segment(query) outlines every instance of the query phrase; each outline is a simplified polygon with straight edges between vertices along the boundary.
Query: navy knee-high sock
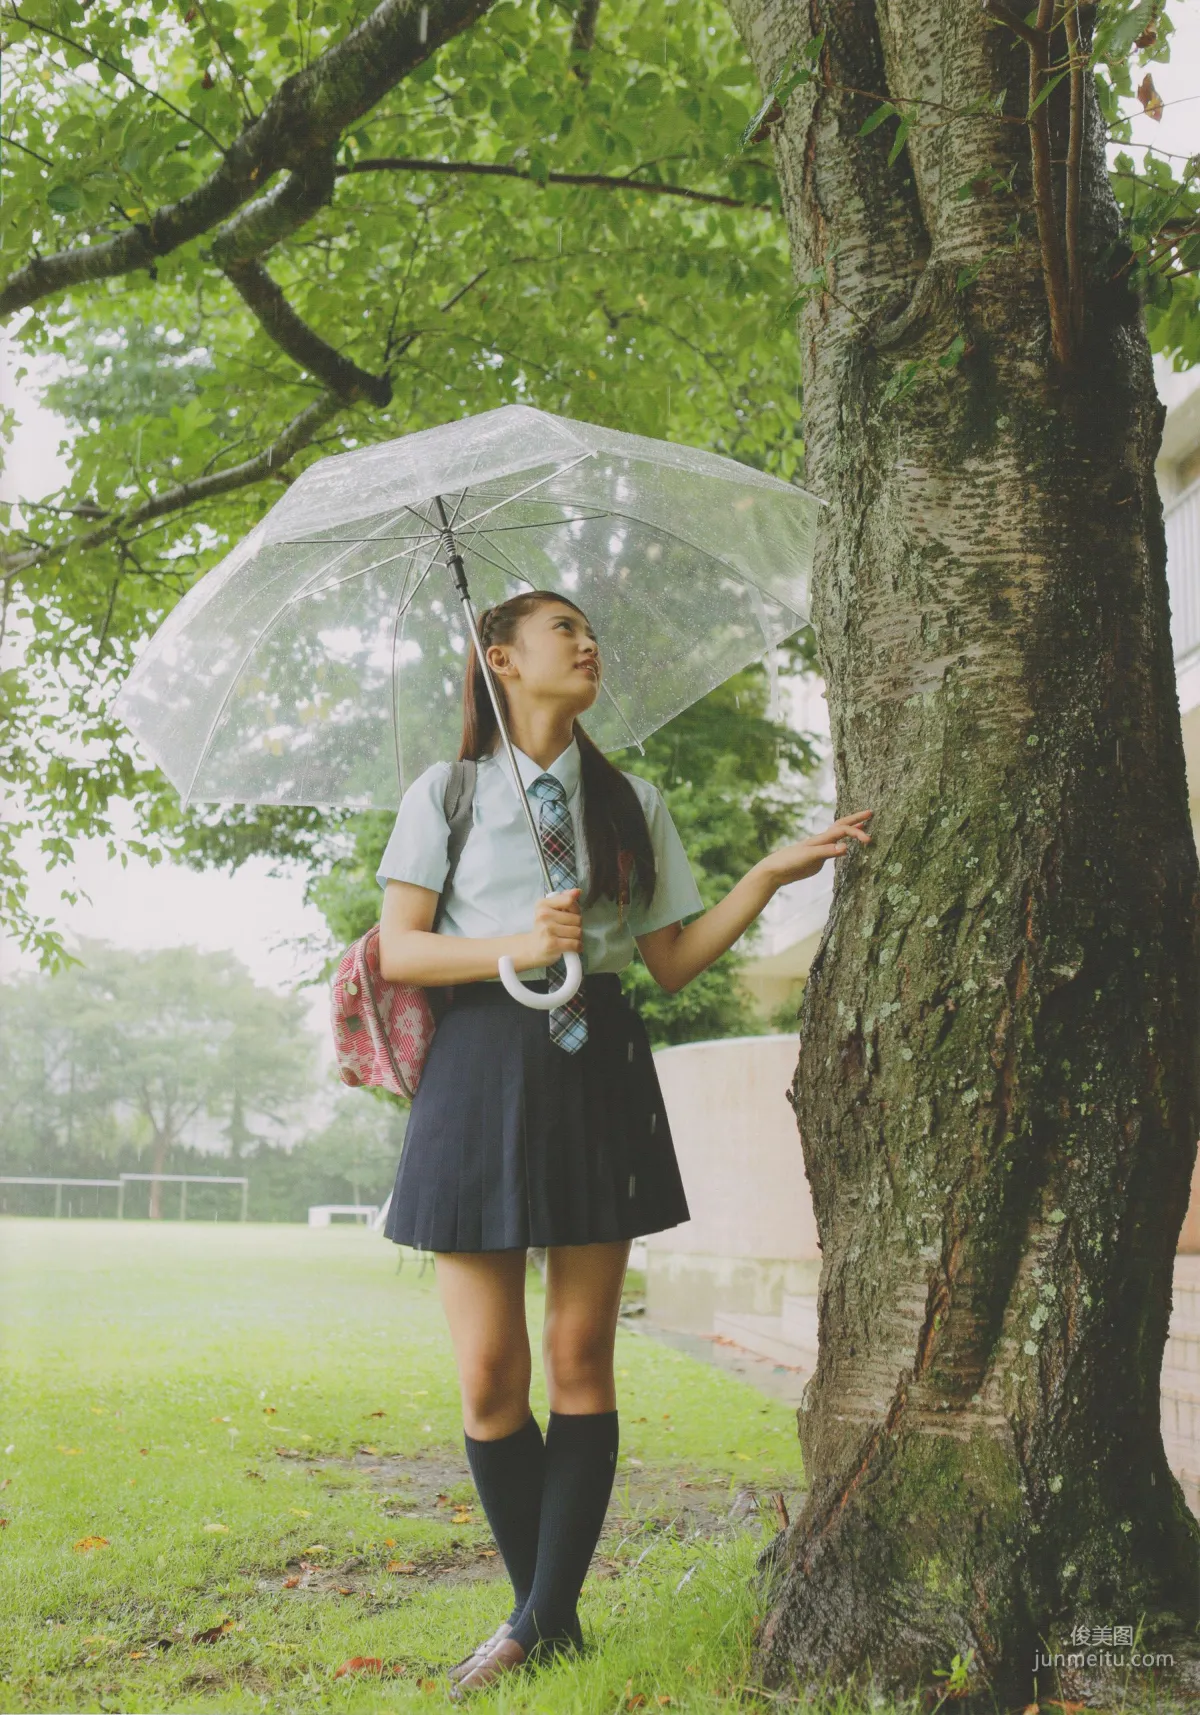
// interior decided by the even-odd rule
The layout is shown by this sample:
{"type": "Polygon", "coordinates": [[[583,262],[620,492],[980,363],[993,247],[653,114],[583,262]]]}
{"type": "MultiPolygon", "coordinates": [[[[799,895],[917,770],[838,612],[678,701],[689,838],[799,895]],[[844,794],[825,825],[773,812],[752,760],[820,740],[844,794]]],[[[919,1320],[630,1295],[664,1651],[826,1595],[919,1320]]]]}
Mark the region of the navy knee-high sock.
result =
{"type": "Polygon", "coordinates": [[[604,1521],[612,1490],[619,1439],[618,1411],[579,1415],[550,1412],[545,1441],[545,1465],[535,1574],[530,1595],[511,1633],[528,1655],[540,1641],[553,1646],[582,1642],[575,1606],[604,1521]]]}
{"type": "Polygon", "coordinates": [[[508,1621],[515,1624],[532,1590],[537,1556],[546,1447],[540,1427],[532,1413],[524,1426],[509,1435],[493,1440],[476,1440],[464,1431],[465,1448],[472,1475],[486,1516],[513,1585],[515,1603],[508,1621]]]}

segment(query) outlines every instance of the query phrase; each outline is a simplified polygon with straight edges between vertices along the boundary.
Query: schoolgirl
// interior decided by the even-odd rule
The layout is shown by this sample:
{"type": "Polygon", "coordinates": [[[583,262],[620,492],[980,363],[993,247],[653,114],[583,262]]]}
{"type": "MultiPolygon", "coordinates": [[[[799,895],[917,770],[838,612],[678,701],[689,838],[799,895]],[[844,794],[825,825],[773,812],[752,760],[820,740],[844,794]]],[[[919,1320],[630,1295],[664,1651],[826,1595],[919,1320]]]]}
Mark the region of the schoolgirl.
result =
{"type": "Polygon", "coordinates": [[[433,928],[449,865],[444,793],[450,764],[432,764],[407,790],[379,869],[381,975],[446,989],[446,1001],[414,1099],[385,1231],[394,1242],[430,1250],[456,1357],[468,1464],[514,1589],[514,1605],[494,1634],[451,1670],[456,1699],[530,1660],[583,1646],[576,1604],[609,1504],[619,1444],[612,1353],[630,1239],[687,1221],[689,1211],[644,1024],[622,993],[618,972],[638,953],[663,989],[676,993],[732,945],[782,884],[814,874],[854,838],[867,843],[864,810],[765,857],[706,913],[668,808],[652,783],[612,766],[576,720],[597,699],[603,670],[598,641],[582,609],[553,592],[533,590],[483,611],[478,627],[559,898],[546,898],[480,664],[474,652],[466,675],[460,758],[476,761],[470,827],[433,928]],[[528,1246],[547,1249],[543,1359],[551,1408],[545,1438],[530,1409],[531,1356],[524,1308],[528,1246]],[[586,976],[574,1000],[547,1013],[522,1007],[498,980],[498,958],[507,953],[529,987],[559,986],[568,950],[581,954],[586,976]]]}

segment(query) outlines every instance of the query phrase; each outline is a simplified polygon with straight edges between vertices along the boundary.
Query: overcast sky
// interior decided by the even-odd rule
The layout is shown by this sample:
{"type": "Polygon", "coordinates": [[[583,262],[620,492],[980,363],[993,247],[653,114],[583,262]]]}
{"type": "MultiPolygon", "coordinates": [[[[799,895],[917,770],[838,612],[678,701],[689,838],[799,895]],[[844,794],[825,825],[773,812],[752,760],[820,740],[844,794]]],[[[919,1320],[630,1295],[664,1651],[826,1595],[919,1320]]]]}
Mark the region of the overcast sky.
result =
{"type": "MultiPolygon", "coordinates": [[[[59,903],[63,870],[48,875],[35,868],[31,877],[32,902],[39,911],[56,917],[69,933],[100,937],[137,949],[190,943],[205,949],[231,948],[260,980],[283,991],[314,969],[312,942],[323,943],[326,929],[318,911],[303,905],[303,872],[272,875],[266,862],[250,862],[234,876],[213,872],[198,875],[166,864],[154,868],[133,857],[125,869],[108,859],[100,842],[80,842],[69,882],[88,896],[73,908],[59,903]]],[[[1135,122],[1135,160],[1147,144],[1184,158],[1200,152],[1200,3],[1170,6],[1175,29],[1170,63],[1150,68],[1166,109],[1159,124],[1139,114],[1135,122]]],[[[19,385],[12,378],[13,363],[0,345],[0,389],[6,402],[15,406],[20,426],[0,481],[0,499],[39,498],[63,484],[67,471],[58,449],[65,430],[61,421],[38,406],[35,376],[19,385]]],[[[310,992],[313,1021],[328,1057],[327,1001],[323,989],[310,992]]],[[[0,977],[32,964],[10,943],[0,939],[0,977]]],[[[1168,404],[1193,378],[1159,383],[1168,404]]]]}

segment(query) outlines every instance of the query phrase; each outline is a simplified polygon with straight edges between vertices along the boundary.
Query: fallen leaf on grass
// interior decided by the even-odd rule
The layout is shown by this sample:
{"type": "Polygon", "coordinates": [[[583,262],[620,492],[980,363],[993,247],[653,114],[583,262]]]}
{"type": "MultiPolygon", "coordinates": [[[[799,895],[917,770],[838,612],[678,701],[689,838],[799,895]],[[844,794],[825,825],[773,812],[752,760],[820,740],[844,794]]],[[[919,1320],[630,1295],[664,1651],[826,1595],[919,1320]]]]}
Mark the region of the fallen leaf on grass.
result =
{"type": "Polygon", "coordinates": [[[129,1653],[127,1659],[133,1660],[144,1659],[151,1653],[147,1651],[134,1651],[129,1653]]]}
{"type": "Polygon", "coordinates": [[[233,1420],[228,1416],[214,1416],[209,1421],[213,1423],[228,1423],[233,1420]]]}
{"type": "Polygon", "coordinates": [[[674,1698],[668,1694],[659,1694],[656,1698],[656,1702],[661,1706],[667,1706],[673,1704],[674,1698]]]}
{"type": "Polygon", "coordinates": [[[451,1518],[451,1523],[457,1525],[466,1524],[473,1521],[474,1515],[470,1508],[463,1507],[455,1510],[451,1518]]]}
{"type": "Polygon", "coordinates": [[[202,1528],[205,1533],[215,1534],[228,1533],[230,1528],[223,1523],[210,1521],[203,1524],[202,1528]]]}
{"type": "Polygon", "coordinates": [[[645,1705],[647,1701],[645,1694],[636,1694],[625,1698],[625,1709],[630,1710],[645,1705]]]}
{"type": "Polygon", "coordinates": [[[273,1415],[277,1414],[277,1408],[269,1405],[263,1407],[263,1415],[273,1415]]]}
{"type": "Polygon", "coordinates": [[[345,1596],[350,1596],[354,1594],[353,1588],[348,1586],[339,1586],[337,1589],[339,1593],[345,1596]]]}
{"type": "Polygon", "coordinates": [[[396,1544],[396,1539],[390,1538],[384,1538],[384,1546],[388,1548],[393,1548],[396,1544]]]}
{"type": "Polygon", "coordinates": [[[356,1656],[347,1660],[335,1672],[334,1677],[342,1677],[350,1674],[365,1673],[382,1673],[384,1669],[384,1664],[381,1658],[356,1656]]]}
{"type": "Polygon", "coordinates": [[[284,1580],[282,1587],[286,1589],[290,1589],[298,1587],[301,1582],[301,1575],[293,1575],[284,1580]]]}
{"type": "Polygon", "coordinates": [[[317,1543],[307,1545],[304,1552],[309,1554],[318,1553],[329,1553],[331,1550],[328,1545],[317,1543]]]}
{"type": "Polygon", "coordinates": [[[81,1450],[74,1447],[70,1447],[59,1444],[57,1450],[62,1454],[70,1456],[75,1456],[80,1454],[81,1450]]]}
{"type": "Polygon", "coordinates": [[[310,1518],[312,1515],[312,1511],[295,1507],[290,1507],[289,1512],[302,1518],[310,1518]]]}
{"type": "Polygon", "coordinates": [[[0,1482],[0,1491],[6,1489],[11,1483],[12,1479],[9,1477],[4,1477],[0,1482]]]}
{"type": "Polygon", "coordinates": [[[251,1469],[247,1469],[244,1474],[249,1479],[265,1482],[266,1480],[262,1473],[256,1470],[251,1469]]]}
{"type": "Polygon", "coordinates": [[[377,1456],[378,1450],[375,1446],[363,1445],[356,1450],[361,1454],[372,1456],[377,1456]]]}
{"type": "Polygon", "coordinates": [[[388,1573],[399,1574],[408,1574],[416,1572],[417,1568],[416,1563],[409,1561],[392,1561],[387,1564],[386,1569],[388,1573]]]}
{"type": "Polygon", "coordinates": [[[281,1458],[298,1459],[305,1456],[301,1450],[281,1446],[277,1446],[274,1450],[276,1455],[281,1458]]]}
{"type": "Polygon", "coordinates": [[[88,1552],[101,1547],[109,1546],[109,1539],[99,1536],[85,1536],[73,1545],[76,1552],[88,1552]]]}
{"type": "Polygon", "coordinates": [[[222,1622],[192,1635],[193,1644],[210,1643],[217,1641],[225,1635],[235,1629],[235,1622],[230,1619],[226,1619],[222,1622]]]}
{"type": "Polygon", "coordinates": [[[0,1517],[0,1529],[7,1528],[10,1521],[7,1517],[0,1517]]]}
{"type": "Polygon", "coordinates": [[[1040,1715],[1040,1706],[1035,1702],[1025,1706],[1021,1715],[1040,1715]]]}
{"type": "Polygon", "coordinates": [[[378,1409],[366,1415],[370,1418],[381,1418],[387,1416],[386,1410],[378,1409]]]}
{"type": "Polygon", "coordinates": [[[497,1549],[483,1548],[478,1551],[481,1558],[482,1557],[495,1557],[498,1553],[497,1549]]]}

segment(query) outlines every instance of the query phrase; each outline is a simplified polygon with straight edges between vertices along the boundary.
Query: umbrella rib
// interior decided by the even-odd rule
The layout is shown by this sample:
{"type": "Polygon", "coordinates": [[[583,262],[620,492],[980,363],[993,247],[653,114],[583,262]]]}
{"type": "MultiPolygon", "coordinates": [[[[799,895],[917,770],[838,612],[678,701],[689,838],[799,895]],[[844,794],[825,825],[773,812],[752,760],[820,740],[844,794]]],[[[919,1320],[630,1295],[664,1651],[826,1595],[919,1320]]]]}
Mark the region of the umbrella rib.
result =
{"type": "MultiPolygon", "coordinates": [[[[347,583],[380,571],[390,564],[407,558],[411,562],[416,553],[424,546],[428,544],[428,538],[424,538],[412,548],[387,557],[382,561],[371,564],[345,576],[315,587],[311,585],[295,593],[284,605],[288,606],[328,590],[341,588],[347,583]]],[[[364,545],[372,541],[388,539],[365,538],[359,545],[364,545]]]]}
{"type": "Polygon", "coordinates": [[[801,624],[807,623],[807,616],[802,614],[788,601],[759,585],[756,580],[707,547],[702,547],[664,525],[644,519],[635,514],[624,512],[612,511],[607,515],[630,522],[641,524],[671,538],[694,552],[703,554],[725,568],[730,574],[753,589],[761,596],[797,615],[801,624]]]}
{"type": "MultiPolygon", "coordinates": [[[[184,808],[190,803],[198,776],[217,728],[228,707],[241,674],[254,652],[292,604],[295,596],[285,601],[251,641],[239,660],[236,670],[231,676],[228,686],[214,715],[199,750],[186,795],[182,800],[184,808]]],[[[313,581],[323,573],[317,572],[307,581],[302,591],[296,592],[296,596],[309,593],[313,581]]]]}
{"type": "Polygon", "coordinates": [[[396,676],[396,651],[400,622],[432,568],[436,558],[436,548],[409,595],[402,593],[393,624],[391,671],[391,686],[392,718],[398,789],[402,799],[404,790],[399,728],[399,715],[396,676]]]}
{"type": "Polygon", "coordinates": [[[464,520],[464,528],[469,528],[503,507],[523,498],[545,483],[568,473],[595,455],[589,451],[569,463],[556,468],[525,488],[499,501],[493,506],[464,520]]]}
{"type": "MultiPolygon", "coordinates": [[[[490,536],[503,532],[508,533],[522,531],[554,529],[570,523],[591,521],[611,516],[606,509],[598,508],[591,512],[583,512],[572,516],[522,523],[491,525],[485,533],[490,536]]],[[[463,541],[470,538],[464,533],[471,530],[471,522],[467,521],[459,535],[463,541]]],[[[472,535],[485,534],[480,530],[473,530],[472,535]]],[[[546,501],[541,504],[556,505],[561,503],[546,501]]]]}

